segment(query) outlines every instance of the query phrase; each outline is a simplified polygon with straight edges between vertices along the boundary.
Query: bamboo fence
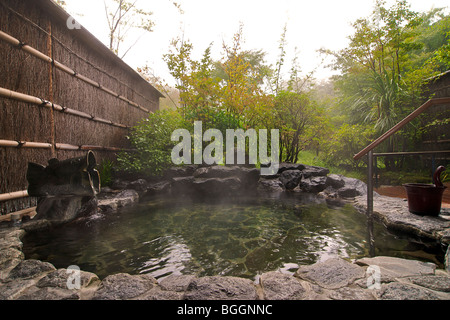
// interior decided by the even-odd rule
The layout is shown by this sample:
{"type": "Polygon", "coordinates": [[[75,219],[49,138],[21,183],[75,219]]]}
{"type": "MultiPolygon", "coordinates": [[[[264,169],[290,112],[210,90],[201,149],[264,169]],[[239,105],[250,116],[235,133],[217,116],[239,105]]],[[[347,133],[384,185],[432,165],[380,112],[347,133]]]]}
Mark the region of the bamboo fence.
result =
{"type": "Polygon", "coordinates": [[[44,164],[51,158],[65,159],[80,156],[88,150],[94,150],[99,163],[105,159],[114,159],[118,151],[131,151],[127,137],[128,129],[159,107],[160,93],[83,28],[72,30],[67,27],[66,21],[70,16],[50,0],[1,0],[0,5],[0,214],[6,214],[36,206],[36,201],[27,196],[26,172],[29,162],[44,164]]]}

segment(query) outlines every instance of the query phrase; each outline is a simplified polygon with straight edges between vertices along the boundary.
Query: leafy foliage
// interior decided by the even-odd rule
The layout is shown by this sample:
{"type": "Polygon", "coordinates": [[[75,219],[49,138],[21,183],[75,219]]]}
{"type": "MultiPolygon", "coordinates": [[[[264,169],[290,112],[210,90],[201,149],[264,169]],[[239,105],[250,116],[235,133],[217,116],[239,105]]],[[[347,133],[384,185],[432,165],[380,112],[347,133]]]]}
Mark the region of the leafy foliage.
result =
{"type": "MultiPolygon", "coordinates": [[[[137,1],[113,0],[108,6],[106,2],[104,3],[109,33],[109,49],[119,56],[119,49],[124,40],[131,29],[140,29],[146,32],[152,32],[152,28],[154,27],[154,23],[150,18],[152,12],[143,10],[136,6],[137,1]]],[[[134,44],[121,54],[121,59],[125,56],[134,45],[134,44]]],[[[139,37],[135,43],[139,40],[139,37]]]]}
{"type": "MultiPolygon", "coordinates": [[[[164,57],[170,72],[177,82],[176,88],[179,92],[179,100],[171,104],[177,108],[169,113],[156,113],[133,129],[130,139],[138,152],[120,157],[123,167],[150,172],[159,172],[170,163],[171,133],[175,128],[186,128],[192,131],[193,121],[202,121],[204,131],[211,128],[220,129],[224,135],[226,129],[251,128],[280,129],[280,161],[297,162],[303,150],[312,151],[333,168],[342,165],[356,169],[364,166],[364,162],[353,160],[352,156],[428,99],[424,90],[430,78],[449,69],[450,29],[450,18],[439,7],[423,14],[412,11],[406,0],[398,0],[389,8],[383,0],[376,0],[372,15],[358,19],[353,24],[354,31],[346,48],[336,52],[321,50],[335,58],[333,68],[341,72],[326,84],[313,84],[313,72],[303,77],[296,54],[287,80],[283,79],[283,69],[286,58],[286,26],[281,33],[278,61],[273,65],[266,64],[264,51],[242,49],[243,25],[239,27],[231,42],[222,44],[223,54],[219,60],[212,60],[212,43],[204,51],[200,59],[193,59],[194,46],[190,42],[180,38],[173,40],[168,53],[164,57]]],[[[429,118],[423,117],[416,119],[412,126],[406,127],[380,147],[387,151],[413,151],[423,137],[437,134],[441,137],[448,125],[448,118],[444,115],[433,122],[425,123],[429,118]]],[[[389,169],[400,165],[386,158],[385,167],[389,169]]]]}
{"type": "Polygon", "coordinates": [[[113,178],[114,162],[109,160],[104,160],[100,163],[99,168],[99,173],[101,178],[101,182],[102,186],[110,186],[113,181],[113,178]]]}
{"type": "MultiPolygon", "coordinates": [[[[335,57],[334,68],[342,72],[335,79],[335,85],[338,91],[340,111],[345,119],[343,123],[353,125],[367,125],[374,129],[373,133],[377,136],[381,135],[419,106],[428,98],[424,89],[430,78],[448,69],[448,33],[450,29],[449,17],[444,14],[442,9],[434,9],[426,13],[420,13],[412,11],[406,0],[397,0],[389,9],[382,0],[377,0],[372,13],[369,17],[359,19],[353,24],[354,33],[350,38],[350,43],[348,47],[338,52],[326,52],[335,57]]],[[[417,145],[421,137],[414,126],[406,126],[402,132],[391,137],[381,148],[388,152],[401,151],[417,145]]],[[[391,168],[402,163],[393,164],[391,158],[385,158],[385,166],[391,168]]],[[[340,133],[350,129],[345,125],[340,133]]],[[[422,125],[416,121],[415,125],[422,125]]]]}
{"type": "Polygon", "coordinates": [[[349,165],[355,169],[361,166],[363,162],[359,160],[357,161],[353,160],[352,156],[368,145],[373,137],[373,130],[370,126],[358,124],[351,125],[349,124],[343,124],[334,134],[332,138],[327,143],[325,147],[325,157],[327,162],[334,165],[341,164],[349,165]]]}
{"type": "Polygon", "coordinates": [[[129,137],[132,147],[137,150],[134,152],[124,152],[120,154],[117,159],[119,169],[131,172],[139,172],[149,175],[158,175],[162,173],[164,169],[171,166],[171,151],[175,144],[171,139],[172,132],[176,129],[183,128],[183,123],[181,117],[176,111],[170,110],[161,110],[151,114],[148,118],[144,119],[132,129],[129,137]]]}
{"type": "Polygon", "coordinates": [[[318,114],[317,106],[310,99],[307,94],[299,94],[294,92],[282,91],[278,93],[275,99],[274,112],[274,126],[281,129],[280,148],[280,161],[289,162],[297,163],[299,152],[308,146],[317,132],[312,128],[317,128],[317,124],[321,121],[317,118],[318,114]]]}

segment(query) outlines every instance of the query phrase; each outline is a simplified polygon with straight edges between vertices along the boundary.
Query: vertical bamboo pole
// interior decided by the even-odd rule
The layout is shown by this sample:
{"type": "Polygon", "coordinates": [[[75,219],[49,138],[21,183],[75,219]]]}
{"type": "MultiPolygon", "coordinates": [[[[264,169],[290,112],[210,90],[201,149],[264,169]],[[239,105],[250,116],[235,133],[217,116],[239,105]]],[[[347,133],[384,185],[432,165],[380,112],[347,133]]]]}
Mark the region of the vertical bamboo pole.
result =
{"type": "MultiPolygon", "coordinates": [[[[52,158],[56,158],[55,137],[55,124],[54,109],[53,106],[50,110],[50,138],[52,146],[51,150],[51,154],[52,158]]],[[[49,101],[53,104],[54,100],[53,93],[53,63],[50,63],[48,66],[49,86],[48,84],[49,97],[49,101]]],[[[48,26],[47,49],[47,55],[53,59],[52,40],[52,27],[50,19],[48,21],[48,26]]]]}
{"type": "Polygon", "coordinates": [[[375,254],[374,242],[373,227],[373,162],[374,158],[373,154],[373,150],[368,151],[368,165],[367,198],[367,226],[368,230],[367,239],[369,246],[369,254],[372,258],[375,254]]]}

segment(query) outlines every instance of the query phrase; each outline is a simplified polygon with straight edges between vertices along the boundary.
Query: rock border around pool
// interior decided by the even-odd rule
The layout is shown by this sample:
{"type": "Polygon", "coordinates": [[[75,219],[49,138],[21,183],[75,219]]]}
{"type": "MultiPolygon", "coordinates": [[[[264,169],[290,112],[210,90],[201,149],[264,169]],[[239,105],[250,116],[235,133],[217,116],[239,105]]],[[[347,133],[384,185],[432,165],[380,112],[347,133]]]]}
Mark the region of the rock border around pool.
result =
{"type": "MultiPolygon", "coordinates": [[[[390,257],[365,258],[350,262],[337,257],[310,265],[301,266],[293,275],[275,271],[264,273],[254,282],[248,279],[226,276],[198,277],[194,275],[172,275],[159,281],[148,275],[133,275],[122,273],[111,275],[101,280],[93,273],[80,271],[80,289],[68,289],[70,270],[62,268],[58,269],[48,262],[24,259],[21,240],[27,230],[43,230],[52,224],[48,221],[29,221],[21,227],[0,230],[0,300],[207,300],[402,300],[450,300],[450,254],[448,248],[445,263],[447,271],[436,268],[436,264],[390,257]]],[[[163,179],[150,182],[140,179],[129,182],[116,180],[113,190],[106,189],[98,201],[100,212],[107,213],[139,201],[140,197],[194,189],[208,194],[221,193],[225,186],[234,186],[230,191],[255,190],[272,194],[288,191],[314,193],[329,198],[339,198],[354,202],[355,206],[365,213],[367,186],[359,180],[331,174],[326,168],[287,164],[281,164],[278,174],[273,176],[259,177],[259,170],[252,168],[220,167],[184,167],[172,168],[163,179]]],[[[434,239],[448,245],[450,238],[450,225],[446,215],[438,217],[421,217],[410,214],[403,200],[375,195],[373,214],[389,228],[399,231],[434,239]]]]}
{"type": "Polygon", "coordinates": [[[133,275],[122,273],[111,275],[101,280],[93,273],[80,271],[79,288],[70,288],[72,271],[64,268],[57,269],[50,263],[37,260],[25,260],[21,248],[21,239],[26,232],[16,228],[0,231],[0,300],[7,300],[406,300],[450,300],[450,273],[436,268],[436,264],[391,257],[362,258],[353,263],[340,258],[335,258],[309,265],[300,266],[294,274],[288,274],[277,271],[263,273],[256,282],[247,279],[229,276],[211,276],[199,277],[192,275],[171,275],[159,281],[148,275],[133,275]]]}
{"type": "Polygon", "coordinates": [[[367,190],[366,184],[360,180],[335,174],[329,174],[329,169],[321,167],[300,164],[280,163],[277,174],[271,175],[261,175],[260,169],[241,165],[227,166],[214,165],[209,166],[190,165],[168,168],[162,177],[152,177],[146,180],[141,178],[137,179],[124,178],[114,180],[111,189],[135,189],[141,196],[172,193],[178,195],[189,195],[196,194],[214,196],[232,195],[241,193],[270,192],[274,193],[286,191],[313,193],[320,193],[328,197],[349,198],[366,194],[367,190]]]}
{"type": "MultiPolygon", "coordinates": [[[[379,221],[388,229],[394,232],[404,234],[422,239],[435,241],[445,247],[448,247],[450,243],[450,210],[442,208],[440,216],[422,216],[410,213],[406,199],[388,197],[375,194],[373,204],[373,215],[375,219],[379,221]]],[[[365,213],[367,209],[367,198],[363,196],[354,197],[353,204],[356,208],[365,213]]]]}

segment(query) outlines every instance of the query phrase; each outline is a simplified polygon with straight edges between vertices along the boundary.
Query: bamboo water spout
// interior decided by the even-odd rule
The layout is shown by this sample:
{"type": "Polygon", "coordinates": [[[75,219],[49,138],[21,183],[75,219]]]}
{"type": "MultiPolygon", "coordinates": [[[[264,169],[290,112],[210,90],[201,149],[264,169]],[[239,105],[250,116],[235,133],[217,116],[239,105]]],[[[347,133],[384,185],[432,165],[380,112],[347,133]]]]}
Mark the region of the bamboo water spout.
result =
{"type": "Polygon", "coordinates": [[[98,172],[95,168],[96,164],[96,160],[93,151],[88,151],[86,155],[81,157],[64,160],[53,159],[49,160],[47,167],[33,163],[29,163],[27,174],[27,179],[29,183],[28,192],[30,196],[38,197],[35,220],[44,219],[55,225],[69,222],[79,217],[92,214],[96,212],[97,206],[96,194],[100,192],[100,177],[98,172]]]}
{"type": "Polygon", "coordinates": [[[93,151],[88,151],[86,155],[78,158],[73,158],[61,161],[54,159],[49,160],[47,167],[33,163],[29,163],[27,174],[27,179],[29,183],[28,194],[35,197],[43,197],[69,195],[90,196],[94,196],[100,192],[101,186],[99,172],[95,169],[96,161],[93,151]]]}

